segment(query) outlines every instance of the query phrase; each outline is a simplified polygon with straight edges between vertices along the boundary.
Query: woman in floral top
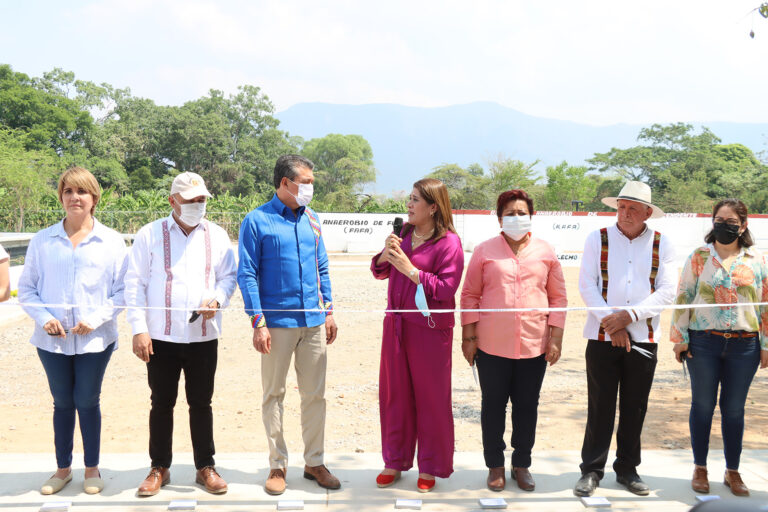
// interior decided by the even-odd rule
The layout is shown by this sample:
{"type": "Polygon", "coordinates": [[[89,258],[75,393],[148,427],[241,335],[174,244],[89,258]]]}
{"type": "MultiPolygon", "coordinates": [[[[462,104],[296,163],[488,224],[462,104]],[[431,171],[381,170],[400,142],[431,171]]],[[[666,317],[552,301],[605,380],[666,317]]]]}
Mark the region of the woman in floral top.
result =
{"type": "Polygon", "coordinates": [[[744,427],[744,408],[749,388],[758,366],[765,368],[768,364],[768,308],[764,306],[736,306],[741,303],[768,302],[768,270],[764,256],[751,246],[755,245],[747,224],[747,208],[739,199],[726,199],[718,203],[713,209],[713,228],[705,237],[706,245],[695,250],[686,261],[680,280],[676,304],[712,304],[717,306],[675,310],[670,334],[677,360],[686,362],[691,376],[692,397],[689,422],[695,467],[691,487],[698,492],[709,493],[706,464],[712,420],[719,387],[726,469],[724,482],[736,496],[748,496],[749,492],[738,472],[744,427]]]}

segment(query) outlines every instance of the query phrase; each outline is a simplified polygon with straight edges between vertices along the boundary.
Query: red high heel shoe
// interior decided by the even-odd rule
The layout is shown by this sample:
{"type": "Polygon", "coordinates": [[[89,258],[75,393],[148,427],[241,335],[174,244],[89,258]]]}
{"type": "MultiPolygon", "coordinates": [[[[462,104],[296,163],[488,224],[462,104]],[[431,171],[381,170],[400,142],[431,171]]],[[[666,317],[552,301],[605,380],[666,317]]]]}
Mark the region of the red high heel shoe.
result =
{"type": "Polygon", "coordinates": [[[431,480],[427,479],[418,478],[417,485],[417,489],[419,492],[426,493],[432,491],[436,484],[436,479],[431,480]]]}
{"type": "Polygon", "coordinates": [[[397,473],[392,475],[388,474],[381,473],[377,476],[376,481],[378,488],[385,488],[390,486],[400,479],[402,473],[398,471],[397,473]]]}

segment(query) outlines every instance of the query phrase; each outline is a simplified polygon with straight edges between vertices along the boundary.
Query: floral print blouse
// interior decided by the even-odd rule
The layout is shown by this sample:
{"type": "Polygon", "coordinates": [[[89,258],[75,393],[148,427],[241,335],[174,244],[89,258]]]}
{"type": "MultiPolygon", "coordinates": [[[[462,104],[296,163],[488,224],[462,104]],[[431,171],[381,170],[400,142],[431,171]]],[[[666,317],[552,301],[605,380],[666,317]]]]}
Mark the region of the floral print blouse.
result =
{"type": "Polygon", "coordinates": [[[674,343],[689,343],[689,330],[706,330],[758,332],[762,350],[768,350],[768,306],[735,306],[740,303],[768,302],[768,270],[764,256],[755,248],[743,248],[731,265],[730,269],[725,269],[713,245],[709,244],[695,250],[687,259],[681,275],[676,304],[722,304],[721,306],[674,310],[670,338],[674,343]]]}

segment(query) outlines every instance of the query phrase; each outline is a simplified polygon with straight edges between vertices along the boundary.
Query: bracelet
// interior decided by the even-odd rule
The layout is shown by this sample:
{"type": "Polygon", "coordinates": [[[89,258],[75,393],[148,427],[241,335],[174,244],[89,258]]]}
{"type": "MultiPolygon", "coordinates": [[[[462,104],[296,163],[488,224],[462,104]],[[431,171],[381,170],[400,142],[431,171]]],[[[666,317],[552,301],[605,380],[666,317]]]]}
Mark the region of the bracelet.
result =
{"type": "Polygon", "coordinates": [[[265,317],[262,312],[262,314],[256,314],[249,317],[251,322],[252,327],[255,328],[266,327],[266,322],[265,317]]]}
{"type": "Polygon", "coordinates": [[[470,342],[473,342],[477,340],[477,336],[472,336],[468,337],[464,337],[463,336],[462,341],[470,342]]]}

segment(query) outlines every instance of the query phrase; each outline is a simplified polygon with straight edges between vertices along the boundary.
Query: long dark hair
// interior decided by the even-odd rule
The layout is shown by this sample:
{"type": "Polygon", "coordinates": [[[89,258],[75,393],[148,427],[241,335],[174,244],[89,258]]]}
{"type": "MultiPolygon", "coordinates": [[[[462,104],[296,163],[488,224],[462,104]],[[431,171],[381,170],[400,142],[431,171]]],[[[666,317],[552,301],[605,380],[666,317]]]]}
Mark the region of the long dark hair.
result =
{"type": "MultiPolygon", "coordinates": [[[[720,201],[714,206],[712,216],[713,221],[721,207],[726,206],[728,207],[736,213],[742,226],[747,222],[748,216],[748,211],[746,206],[741,200],[734,198],[728,198],[720,201]]],[[[750,247],[754,245],[754,240],[747,226],[738,238],[739,247],[750,247]]],[[[711,229],[705,237],[705,242],[712,245],[715,241],[714,229],[711,229]]]]}

